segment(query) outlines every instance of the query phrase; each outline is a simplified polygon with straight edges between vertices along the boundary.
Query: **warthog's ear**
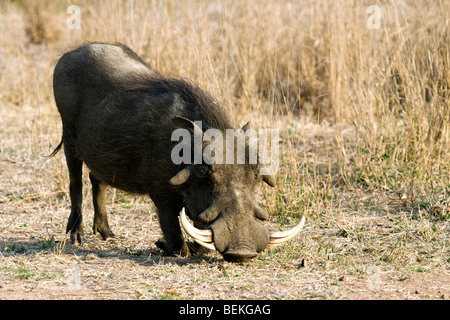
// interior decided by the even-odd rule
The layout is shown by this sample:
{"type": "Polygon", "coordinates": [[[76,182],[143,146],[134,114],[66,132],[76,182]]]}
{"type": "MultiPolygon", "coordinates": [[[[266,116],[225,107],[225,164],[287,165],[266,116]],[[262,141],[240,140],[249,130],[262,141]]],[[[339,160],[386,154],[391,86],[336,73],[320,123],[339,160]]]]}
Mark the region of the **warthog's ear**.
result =
{"type": "Polygon", "coordinates": [[[248,130],[250,129],[250,121],[249,121],[241,128],[241,132],[244,133],[248,130]]]}
{"type": "Polygon", "coordinates": [[[195,123],[187,118],[177,116],[173,118],[172,119],[172,124],[173,124],[175,128],[179,129],[179,128],[188,130],[192,133],[196,134],[200,134],[203,132],[201,128],[195,123]]]}
{"type": "Polygon", "coordinates": [[[274,187],[276,186],[276,180],[274,176],[272,175],[261,175],[263,181],[267,183],[269,186],[274,187]]]}

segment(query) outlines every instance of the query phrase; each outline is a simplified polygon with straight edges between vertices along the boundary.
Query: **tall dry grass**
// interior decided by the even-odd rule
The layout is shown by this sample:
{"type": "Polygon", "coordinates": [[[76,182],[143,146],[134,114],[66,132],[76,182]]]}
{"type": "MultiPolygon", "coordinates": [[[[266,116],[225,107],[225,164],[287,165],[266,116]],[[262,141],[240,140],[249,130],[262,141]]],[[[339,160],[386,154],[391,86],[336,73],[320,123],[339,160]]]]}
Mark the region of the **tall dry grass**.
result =
{"type": "MultiPolygon", "coordinates": [[[[1,7],[4,15],[15,14],[24,16],[24,40],[2,50],[4,59],[13,55],[19,67],[13,71],[2,72],[2,102],[12,104],[19,115],[24,105],[39,113],[41,123],[29,123],[33,143],[39,146],[45,133],[47,151],[51,139],[58,140],[57,118],[51,93],[51,69],[60,54],[87,41],[122,42],[130,46],[148,62],[164,73],[188,77],[213,94],[229,109],[236,122],[242,124],[249,118],[257,119],[255,126],[277,127],[287,132],[298,121],[310,121],[334,125],[337,132],[330,144],[335,144],[336,158],[318,160],[337,172],[348,185],[366,188],[377,188],[397,195],[417,204],[434,203],[448,204],[450,184],[450,105],[449,2],[444,0],[398,1],[380,1],[381,29],[367,29],[366,22],[368,17],[367,8],[373,1],[330,0],[318,1],[226,1],[94,1],[80,0],[77,4],[81,9],[81,30],[71,30],[66,27],[68,1],[24,1],[4,1],[1,7]],[[346,143],[341,130],[351,127],[355,132],[356,143],[346,143]]],[[[286,163],[292,168],[282,172],[281,181],[286,182],[290,173],[299,176],[315,170],[303,165],[301,155],[286,163]]],[[[295,148],[297,136],[286,133],[283,137],[295,148]]],[[[309,180],[297,178],[298,188],[309,180]]],[[[4,65],[2,70],[8,70],[11,65],[4,65]]]]}

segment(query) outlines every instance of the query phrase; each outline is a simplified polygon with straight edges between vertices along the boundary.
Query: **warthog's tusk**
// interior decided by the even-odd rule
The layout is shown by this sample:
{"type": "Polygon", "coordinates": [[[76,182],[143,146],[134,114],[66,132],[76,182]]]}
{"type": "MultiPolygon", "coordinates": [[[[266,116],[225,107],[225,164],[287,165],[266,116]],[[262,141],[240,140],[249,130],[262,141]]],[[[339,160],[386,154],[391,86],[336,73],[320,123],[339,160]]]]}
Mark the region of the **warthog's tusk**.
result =
{"type": "Polygon", "coordinates": [[[212,231],[210,230],[202,230],[195,227],[189,222],[186,216],[185,209],[186,208],[183,208],[180,214],[180,221],[182,226],[186,233],[194,239],[194,241],[203,246],[211,250],[216,250],[215,246],[213,242],[213,238],[212,231]]]}
{"type": "Polygon", "coordinates": [[[288,241],[297,235],[302,229],[306,220],[304,216],[303,215],[299,223],[295,226],[289,230],[281,232],[270,231],[269,234],[269,243],[267,247],[267,248],[271,248],[273,247],[281,244],[288,241]]]}

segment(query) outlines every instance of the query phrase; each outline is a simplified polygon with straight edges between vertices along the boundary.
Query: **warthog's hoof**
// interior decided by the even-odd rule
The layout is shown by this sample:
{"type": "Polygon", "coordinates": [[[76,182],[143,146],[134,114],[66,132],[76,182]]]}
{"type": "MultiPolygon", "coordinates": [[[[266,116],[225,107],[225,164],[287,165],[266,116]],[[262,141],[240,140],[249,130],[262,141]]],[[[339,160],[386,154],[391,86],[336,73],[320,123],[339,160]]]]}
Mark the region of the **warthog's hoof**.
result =
{"type": "Polygon", "coordinates": [[[83,236],[83,227],[80,221],[76,220],[74,224],[73,219],[70,219],[66,228],[66,233],[70,233],[70,242],[71,244],[75,244],[78,242],[79,245],[82,245],[84,241],[83,236]]]}
{"type": "Polygon", "coordinates": [[[83,231],[81,230],[77,230],[79,231],[71,231],[70,236],[70,242],[73,246],[74,245],[77,243],[81,246],[84,242],[83,235],[83,231]]]}
{"type": "Polygon", "coordinates": [[[172,248],[171,247],[164,238],[162,238],[155,242],[156,246],[160,249],[166,254],[170,256],[180,255],[184,257],[186,257],[190,255],[190,251],[187,245],[184,242],[182,248],[177,250],[172,248]]]}
{"type": "Polygon", "coordinates": [[[96,234],[97,232],[100,233],[101,236],[103,240],[106,240],[108,238],[114,238],[115,236],[114,234],[107,223],[106,224],[102,223],[103,224],[98,224],[94,223],[93,229],[93,233],[96,234]]]}

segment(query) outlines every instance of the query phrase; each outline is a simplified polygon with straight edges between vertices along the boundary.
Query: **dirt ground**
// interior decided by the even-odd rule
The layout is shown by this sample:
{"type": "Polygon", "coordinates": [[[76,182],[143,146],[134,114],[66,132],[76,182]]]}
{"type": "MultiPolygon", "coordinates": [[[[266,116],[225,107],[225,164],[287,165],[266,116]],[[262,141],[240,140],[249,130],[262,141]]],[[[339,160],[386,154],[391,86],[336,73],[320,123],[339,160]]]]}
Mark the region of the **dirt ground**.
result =
{"type": "MultiPolygon", "coordinates": [[[[159,226],[153,205],[149,199],[109,191],[109,197],[117,200],[109,204],[111,226],[116,235],[115,239],[104,241],[90,230],[93,213],[88,190],[85,191],[85,226],[86,240],[83,246],[69,245],[64,231],[69,209],[68,197],[61,191],[35,192],[27,187],[27,179],[46,179],[47,160],[37,159],[30,161],[9,161],[2,157],[0,163],[2,182],[0,189],[0,299],[448,299],[450,292],[450,273],[445,256],[440,256],[440,252],[446,252],[445,248],[423,247],[412,234],[404,241],[396,236],[395,221],[409,219],[402,208],[392,205],[386,207],[386,212],[376,215],[354,211],[349,213],[334,212],[334,217],[314,219],[307,222],[304,232],[295,240],[284,246],[262,253],[251,262],[240,264],[227,263],[216,252],[189,258],[164,256],[153,244],[160,236],[159,226]],[[377,241],[362,241],[352,235],[352,228],[361,230],[363,225],[370,237],[384,237],[384,243],[377,241]],[[400,255],[391,262],[386,257],[381,264],[378,252],[386,249],[393,255],[400,255]],[[408,262],[397,263],[400,258],[408,262]],[[401,247],[402,253],[396,252],[401,247]]],[[[448,239],[448,222],[439,225],[448,239]]]]}

